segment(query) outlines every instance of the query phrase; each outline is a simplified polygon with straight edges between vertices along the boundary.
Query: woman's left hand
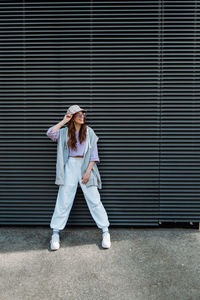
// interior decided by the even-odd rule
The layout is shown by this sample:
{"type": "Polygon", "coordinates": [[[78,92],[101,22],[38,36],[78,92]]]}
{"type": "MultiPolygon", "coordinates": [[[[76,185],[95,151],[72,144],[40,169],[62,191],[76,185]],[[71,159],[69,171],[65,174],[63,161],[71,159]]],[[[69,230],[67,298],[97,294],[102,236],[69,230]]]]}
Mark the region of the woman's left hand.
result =
{"type": "Polygon", "coordinates": [[[88,182],[90,176],[90,172],[85,172],[83,176],[82,177],[82,183],[85,184],[88,182]]]}

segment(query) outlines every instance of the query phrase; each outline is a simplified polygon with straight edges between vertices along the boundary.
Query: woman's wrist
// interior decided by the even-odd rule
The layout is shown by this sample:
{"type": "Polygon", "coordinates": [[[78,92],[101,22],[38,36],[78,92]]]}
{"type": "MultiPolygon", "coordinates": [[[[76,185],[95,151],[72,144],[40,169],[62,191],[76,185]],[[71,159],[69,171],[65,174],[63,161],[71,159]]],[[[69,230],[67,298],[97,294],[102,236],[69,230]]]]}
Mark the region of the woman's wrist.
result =
{"type": "Polygon", "coordinates": [[[91,171],[93,167],[95,162],[94,161],[90,161],[90,162],[86,171],[86,173],[90,174],[91,171]]]}

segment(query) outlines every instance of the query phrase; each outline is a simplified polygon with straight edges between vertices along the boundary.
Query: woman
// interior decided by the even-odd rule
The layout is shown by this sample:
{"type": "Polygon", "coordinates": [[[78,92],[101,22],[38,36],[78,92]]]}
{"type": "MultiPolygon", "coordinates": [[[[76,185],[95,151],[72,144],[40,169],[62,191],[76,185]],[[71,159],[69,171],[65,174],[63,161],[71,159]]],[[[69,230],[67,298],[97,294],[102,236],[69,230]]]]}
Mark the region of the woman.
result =
{"type": "Polygon", "coordinates": [[[62,121],[51,127],[47,131],[47,136],[54,141],[57,141],[56,183],[59,187],[56,203],[52,217],[50,227],[53,231],[50,243],[51,250],[56,250],[60,248],[60,243],[59,232],[64,229],[70,213],[76,193],[78,183],[82,190],[90,212],[97,225],[102,231],[102,248],[111,248],[110,234],[108,228],[110,224],[107,215],[100,198],[98,188],[101,188],[101,178],[96,164],[99,160],[97,146],[98,138],[94,132],[94,130],[85,123],[86,110],[82,109],[77,105],[73,105],[68,108],[67,112],[62,121]],[[69,126],[59,129],[67,123],[69,126]]]}

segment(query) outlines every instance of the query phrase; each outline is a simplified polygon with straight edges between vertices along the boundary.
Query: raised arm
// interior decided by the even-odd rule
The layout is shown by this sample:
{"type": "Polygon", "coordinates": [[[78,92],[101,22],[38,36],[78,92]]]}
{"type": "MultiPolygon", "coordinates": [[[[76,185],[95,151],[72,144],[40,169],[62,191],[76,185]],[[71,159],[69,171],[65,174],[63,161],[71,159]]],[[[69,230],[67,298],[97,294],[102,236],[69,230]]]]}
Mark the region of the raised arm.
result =
{"type": "Polygon", "coordinates": [[[47,130],[46,134],[52,141],[56,142],[58,138],[59,134],[59,129],[55,131],[53,131],[54,127],[53,125],[52,127],[51,127],[47,130]]]}
{"type": "Polygon", "coordinates": [[[50,127],[47,131],[46,134],[52,141],[56,142],[59,135],[59,131],[62,126],[63,126],[72,118],[73,114],[67,114],[69,115],[65,115],[62,121],[61,121],[55,125],[50,127]]]}

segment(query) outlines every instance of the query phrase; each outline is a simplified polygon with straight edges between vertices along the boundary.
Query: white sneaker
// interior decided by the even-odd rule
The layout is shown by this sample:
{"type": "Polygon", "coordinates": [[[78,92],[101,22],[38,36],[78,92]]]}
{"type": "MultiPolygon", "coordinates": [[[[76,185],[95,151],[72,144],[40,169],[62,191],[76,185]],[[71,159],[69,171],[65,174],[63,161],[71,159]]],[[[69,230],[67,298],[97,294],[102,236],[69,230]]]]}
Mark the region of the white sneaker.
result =
{"type": "Polygon", "coordinates": [[[111,244],[110,237],[110,233],[107,231],[101,235],[103,236],[102,243],[102,247],[105,248],[110,248],[111,244]]]}
{"type": "Polygon", "coordinates": [[[60,241],[59,234],[52,234],[52,237],[50,243],[51,250],[56,250],[60,248],[60,241]]]}

